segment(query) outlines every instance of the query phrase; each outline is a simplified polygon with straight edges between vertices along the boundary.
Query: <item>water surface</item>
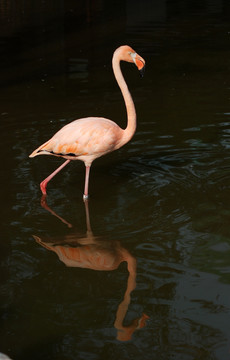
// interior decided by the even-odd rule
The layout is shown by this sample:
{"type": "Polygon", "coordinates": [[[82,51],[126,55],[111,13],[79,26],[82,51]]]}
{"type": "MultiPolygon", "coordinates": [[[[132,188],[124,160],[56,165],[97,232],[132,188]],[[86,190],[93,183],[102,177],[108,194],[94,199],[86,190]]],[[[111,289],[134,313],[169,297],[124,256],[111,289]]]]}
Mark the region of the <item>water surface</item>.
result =
{"type": "Polygon", "coordinates": [[[1,5],[1,60],[0,117],[2,165],[1,172],[2,225],[1,234],[1,310],[0,351],[16,360],[37,359],[189,359],[229,359],[230,343],[230,285],[229,182],[230,178],[229,33],[229,4],[225,1],[144,1],[127,2],[80,2],[76,5],[70,2],[38,2],[33,7],[28,1],[1,5]],[[135,68],[126,63],[122,68],[135,102],[138,116],[138,129],[132,141],[118,151],[96,161],[92,166],[89,208],[85,209],[82,199],[84,180],[84,164],[74,161],[49,184],[47,202],[42,201],[38,183],[60,164],[62,160],[46,156],[30,159],[28,155],[62,126],[76,118],[93,115],[111,118],[124,128],[126,121],[124,103],[111,71],[111,58],[115,47],[129,43],[147,62],[145,78],[140,79],[135,68]]]}

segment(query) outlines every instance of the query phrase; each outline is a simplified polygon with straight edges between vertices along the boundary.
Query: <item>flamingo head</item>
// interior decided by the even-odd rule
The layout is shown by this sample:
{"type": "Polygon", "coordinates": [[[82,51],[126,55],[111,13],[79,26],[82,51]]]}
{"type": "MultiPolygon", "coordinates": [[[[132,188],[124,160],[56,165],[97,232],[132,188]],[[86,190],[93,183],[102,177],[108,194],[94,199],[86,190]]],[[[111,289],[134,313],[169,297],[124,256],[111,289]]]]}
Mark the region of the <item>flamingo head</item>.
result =
{"type": "Polygon", "coordinates": [[[133,50],[130,46],[125,45],[120,47],[115,51],[119,51],[120,53],[120,59],[124,61],[134,63],[137,67],[140,72],[141,76],[145,75],[144,74],[145,68],[145,60],[133,50]]]}

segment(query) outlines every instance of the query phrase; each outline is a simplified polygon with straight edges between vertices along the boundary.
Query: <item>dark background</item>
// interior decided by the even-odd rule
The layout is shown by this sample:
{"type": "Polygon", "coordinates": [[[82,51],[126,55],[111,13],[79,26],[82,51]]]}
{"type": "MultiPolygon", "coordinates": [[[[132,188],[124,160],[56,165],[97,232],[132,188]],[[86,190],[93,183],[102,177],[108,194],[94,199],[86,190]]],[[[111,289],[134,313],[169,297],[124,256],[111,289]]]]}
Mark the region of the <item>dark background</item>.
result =
{"type": "Polygon", "coordinates": [[[0,350],[14,360],[41,359],[59,360],[82,359],[126,359],[229,360],[230,237],[229,228],[230,164],[230,88],[229,75],[230,1],[213,0],[201,1],[149,1],[1,1],[0,10],[0,102],[1,164],[0,181],[1,197],[0,350]],[[131,295],[123,325],[128,329],[145,313],[148,317],[145,326],[134,331],[129,341],[119,341],[115,322],[117,311],[125,296],[129,272],[125,261],[114,271],[98,271],[76,267],[67,267],[55,254],[36,243],[33,235],[43,237],[49,242],[60,245],[73,238],[82,245],[87,238],[85,208],[82,198],[84,179],[84,165],[74,161],[49,184],[47,203],[51,210],[73,225],[71,229],[41,206],[40,181],[62,163],[60,159],[46,156],[29,159],[29,154],[54,134],[60,127],[77,118],[88,116],[104,116],[112,119],[123,127],[127,126],[123,100],[112,73],[111,60],[113,51],[122,44],[130,44],[146,61],[146,75],[141,80],[134,66],[122,63],[122,70],[135,102],[138,121],[137,132],[129,144],[115,152],[96,161],[91,171],[89,211],[92,229],[96,243],[113,255],[119,247],[126,250],[137,263],[136,286],[131,295]]]}

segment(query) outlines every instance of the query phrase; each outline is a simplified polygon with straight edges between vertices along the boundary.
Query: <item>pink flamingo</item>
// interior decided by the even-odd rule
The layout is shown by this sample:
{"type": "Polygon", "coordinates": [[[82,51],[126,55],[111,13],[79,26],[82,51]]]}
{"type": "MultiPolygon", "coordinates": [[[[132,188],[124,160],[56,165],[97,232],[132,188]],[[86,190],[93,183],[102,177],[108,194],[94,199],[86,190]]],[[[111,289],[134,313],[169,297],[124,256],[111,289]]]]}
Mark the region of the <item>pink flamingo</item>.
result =
{"type": "Polygon", "coordinates": [[[59,130],[52,138],[32,152],[30,157],[34,157],[38,155],[52,155],[68,159],[44,180],[40,183],[40,187],[43,194],[46,195],[46,188],[49,181],[72,160],[80,160],[84,162],[86,170],[85,175],[85,182],[83,200],[88,199],[88,194],[89,176],[91,164],[95,159],[119,148],[128,142],[134,134],[136,129],[136,113],[134,103],[120,68],[120,61],[124,61],[134,63],[143,76],[145,63],[144,59],[137,54],[131,47],[125,45],[116,49],[113,55],[112,64],[114,75],[123,95],[127,112],[127,127],[124,129],[120,128],[116,123],[108,119],[99,117],[89,117],[76,120],[68,124],[59,130]]]}

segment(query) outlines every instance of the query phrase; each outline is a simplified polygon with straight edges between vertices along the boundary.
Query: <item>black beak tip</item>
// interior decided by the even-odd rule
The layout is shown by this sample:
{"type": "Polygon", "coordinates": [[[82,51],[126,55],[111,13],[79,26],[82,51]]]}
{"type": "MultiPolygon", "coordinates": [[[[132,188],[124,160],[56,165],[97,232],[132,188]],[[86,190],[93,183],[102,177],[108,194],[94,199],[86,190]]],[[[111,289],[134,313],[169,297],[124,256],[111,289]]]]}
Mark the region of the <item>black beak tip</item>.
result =
{"type": "Polygon", "coordinates": [[[139,72],[142,79],[144,77],[145,69],[145,65],[142,67],[143,68],[139,70],[139,72]]]}

